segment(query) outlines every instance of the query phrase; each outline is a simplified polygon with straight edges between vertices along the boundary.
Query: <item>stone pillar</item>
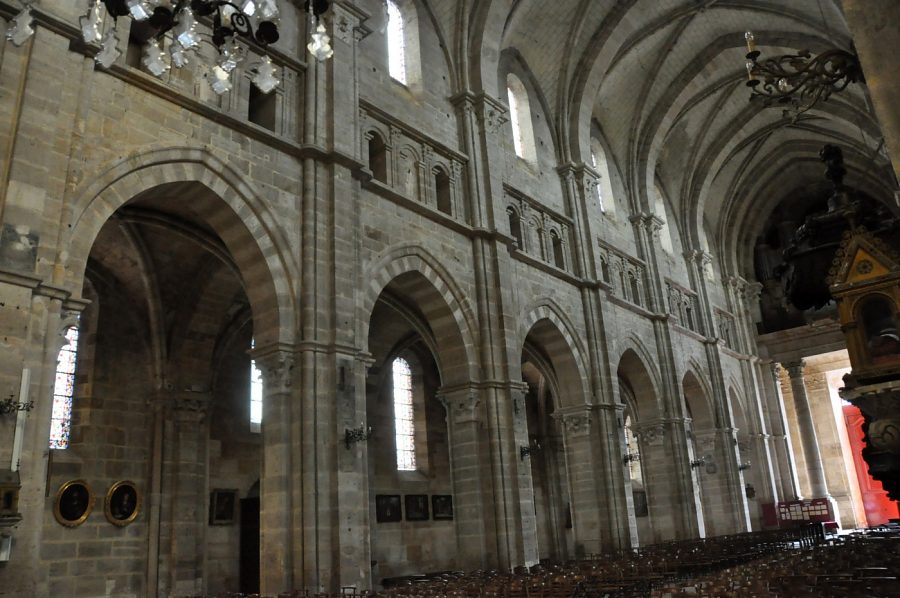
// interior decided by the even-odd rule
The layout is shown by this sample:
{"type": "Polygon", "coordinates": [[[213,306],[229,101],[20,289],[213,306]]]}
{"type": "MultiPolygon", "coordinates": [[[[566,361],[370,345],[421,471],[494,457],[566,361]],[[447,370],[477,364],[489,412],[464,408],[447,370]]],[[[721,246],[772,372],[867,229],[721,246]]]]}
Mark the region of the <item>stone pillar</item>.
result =
{"type": "Polygon", "coordinates": [[[798,427],[800,431],[801,441],[809,478],[811,498],[830,498],[827,487],[823,463],[821,457],[813,418],[805,384],[803,378],[803,372],[805,365],[802,360],[783,364],[789,373],[797,416],[798,427]]]}
{"type": "Polygon", "coordinates": [[[294,589],[293,566],[292,482],[294,470],[292,432],[291,397],[294,369],[293,356],[285,351],[265,353],[265,348],[254,350],[254,358],[263,376],[263,421],[262,426],[263,454],[260,483],[260,594],[272,595],[294,589]]]}
{"type": "MultiPolygon", "coordinates": [[[[43,284],[35,277],[0,269],[0,290],[5,301],[0,304],[0,322],[7,327],[2,342],[4,350],[0,352],[0,382],[17,393],[13,398],[19,402],[34,403],[33,410],[3,421],[0,452],[6,461],[0,467],[18,472],[20,476],[19,512],[23,518],[12,528],[2,528],[3,532],[12,534],[12,549],[10,560],[0,572],[0,587],[11,596],[43,596],[49,594],[47,569],[41,562],[44,519],[48,515],[47,506],[53,499],[53,493],[47,489],[49,447],[48,442],[52,409],[52,396],[58,352],[65,342],[65,330],[72,325],[77,325],[77,317],[87,302],[71,299],[68,292],[43,284]],[[15,454],[15,439],[20,438],[20,454],[15,454]]],[[[75,556],[75,544],[69,544],[65,553],[75,556]]]]}
{"type": "Polygon", "coordinates": [[[749,515],[742,480],[742,476],[738,468],[738,454],[735,428],[718,428],[695,433],[696,451],[694,459],[704,458],[704,463],[694,469],[702,489],[704,520],[706,535],[711,536],[749,531],[749,515]]]}
{"type": "Polygon", "coordinates": [[[695,457],[687,436],[688,420],[661,420],[633,423],[632,429],[638,443],[648,504],[654,535],[652,541],[640,540],[646,544],[669,540],[702,537],[705,532],[699,493],[699,488],[693,478],[689,461],[695,457]]]}
{"type": "Polygon", "coordinates": [[[893,0],[842,0],[843,12],[862,66],[868,90],[885,139],[886,146],[893,163],[895,175],[900,179],[900,112],[896,109],[900,99],[900,79],[897,75],[900,65],[896,50],[900,43],[900,12],[896,11],[897,5],[893,0]]]}
{"type": "Polygon", "coordinates": [[[208,430],[206,418],[208,409],[209,395],[204,393],[179,393],[171,403],[169,439],[167,443],[168,477],[168,500],[162,535],[169,541],[168,560],[168,586],[162,595],[191,595],[205,592],[205,556],[208,498],[206,493],[207,483],[207,456],[208,430]]]}
{"type": "MultiPolygon", "coordinates": [[[[516,492],[509,495],[509,500],[515,500],[518,508],[518,527],[507,524],[506,533],[508,545],[513,546],[515,550],[511,554],[518,552],[518,556],[510,562],[510,566],[523,564],[529,566],[539,563],[539,551],[533,468],[531,459],[523,455],[522,448],[532,450],[531,441],[526,414],[526,402],[527,384],[511,382],[508,385],[512,411],[511,430],[505,431],[503,427],[498,427],[492,438],[499,441],[499,447],[508,446],[503,437],[509,433],[513,442],[512,451],[506,455],[509,460],[505,468],[511,476],[515,472],[517,484],[516,492]]],[[[515,516],[512,510],[506,510],[507,521],[515,516]]],[[[501,411],[497,414],[501,416],[506,412],[501,411]]]]}
{"type": "Polygon", "coordinates": [[[621,550],[631,548],[638,545],[637,527],[635,523],[629,471],[623,460],[625,453],[625,436],[623,412],[624,404],[607,405],[594,405],[596,412],[597,431],[593,433],[600,445],[594,457],[594,465],[599,487],[598,501],[600,501],[602,528],[605,534],[601,539],[604,550],[621,550]]]}
{"type": "Polygon", "coordinates": [[[596,462],[608,448],[601,446],[601,439],[596,429],[595,414],[591,406],[584,405],[558,411],[554,416],[561,418],[563,423],[569,485],[571,494],[571,510],[575,542],[575,558],[582,558],[587,554],[602,552],[605,546],[602,538],[605,527],[605,519],[601,501],[603,497],[603,478],[599,474],[596,462]]]}
{"type": "Polygon", "coordinates": [[[463,570],[486,569],[496,566],[496,543],[487,531],[493,527],[489,498],[485,492],[488,485],[485,475],[490,471],[485,469],[481,428],[484,412],[477,391],[474,387],[467,386],[451,389],[442,389],[437,396],[446,409],[449,434],[450,457],[453,485],[453,505],[459,568],[463,570]]]}
{"type": "Polygon", "coordinates": [[[801,498],[800,487],[789,429],[786,417],[784,401],[781,392],[779,371],[781,367],[778,363],[772,363],[770,370],[771,381],[769,388],[774,395],[774,399],[770,403],[770,421],[772,428],[772,439],[778,465],[779,479],[781,486],[781,495],[784,500],[801,498]]]}

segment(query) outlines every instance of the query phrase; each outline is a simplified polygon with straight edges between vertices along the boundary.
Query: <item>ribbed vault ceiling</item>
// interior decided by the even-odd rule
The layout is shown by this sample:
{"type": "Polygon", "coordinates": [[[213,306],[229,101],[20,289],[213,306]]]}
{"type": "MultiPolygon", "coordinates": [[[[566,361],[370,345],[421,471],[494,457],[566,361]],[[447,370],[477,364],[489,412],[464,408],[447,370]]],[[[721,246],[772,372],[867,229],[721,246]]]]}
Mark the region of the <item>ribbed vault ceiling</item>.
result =
{"type": "Polygon", "coordinates": [[[435,21],[444,20],[448,31],[466,15],[468,41],[455,43],[476,59],[464,77],[505,99],[488,76],[503,51],[515,52],[527,68],[555,131],[560,162],[586,162],[590,124],[595,122],[612,152],[609,157],[625,179],[633,209],[649,210],[649,190],[658,183],[671,201],[686,247],[699,248],[704,227],[711,235],[710,248],[746,274],[750,250],[768,215],[796,189],[821,184],[824,170],[817,153],[826,142],[842,147],[848,167],[847,185],[889,203],[895,188],[893,171],[880,148],[882,139],[863,85],[854,85],[792,122],[778,109],[747,101],[744,30],[753,29],[763,57],[809,49],[816,54],[830,47],[851,49],[851,39],[837,0],[822,0],[478,0],[458,6],[455,12],[430,0],[427,7],[435,21]]]}

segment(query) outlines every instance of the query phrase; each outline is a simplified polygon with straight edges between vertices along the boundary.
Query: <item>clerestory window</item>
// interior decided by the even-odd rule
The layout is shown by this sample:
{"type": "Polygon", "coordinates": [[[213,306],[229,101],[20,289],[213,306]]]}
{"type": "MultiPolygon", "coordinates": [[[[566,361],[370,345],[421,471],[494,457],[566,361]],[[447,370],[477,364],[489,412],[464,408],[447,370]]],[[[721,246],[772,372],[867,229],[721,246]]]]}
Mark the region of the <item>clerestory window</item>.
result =
{"type": "Polygon", "coordinates": [[[508,74],[507,81],[508,100],[510,109],[510,121],[512,128],[514,148],[516,155],[521,158],[532,162],[536,161],[536,155],[529,100],[526,88],[518,77],[513,74],[508,74]]]}
{"type": "Polygon", "coordinates": [[[389,73],[392,78],[403,84],[407,84],[406,40],[404,20],[398,5],[392,0],[387,0],[388,23],[387,31],[389,62],[389,73]]]}

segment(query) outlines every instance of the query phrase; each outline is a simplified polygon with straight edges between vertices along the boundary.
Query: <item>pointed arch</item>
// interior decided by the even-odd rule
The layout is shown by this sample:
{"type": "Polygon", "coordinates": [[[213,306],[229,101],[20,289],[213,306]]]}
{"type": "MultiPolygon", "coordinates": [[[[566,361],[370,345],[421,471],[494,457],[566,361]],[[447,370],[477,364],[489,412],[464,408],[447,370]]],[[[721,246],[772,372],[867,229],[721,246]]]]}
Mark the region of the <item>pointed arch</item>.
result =
{"type": "Polygon", "coordinates": [[[392,283],[402,286],[404,292],[422,312],[434,335],[443,368],[441,373],[443,385],[461,384],[477,380],[476,326],[474,314],[458,285],[446,270],[428,251],[417,245],[403,244],[387,250],[367,268],[363,276],[369,283],[358,309],[359,337],[368,339],[371,313],[379,296],[392,283]]]}
{"type": "Polygon", "coordinates": [[[68,253],[67,286],[80,289],[90,250],[101,228],[114,212],[130,201],[156,193],[179,196],[205,225],[210,226],[221,239],[237,264],[253,310],[255,336],[260,346],[281,342],[291,342],[298,327],[295,298],[289,280],[299,280],[299,272],[283,230],[267,204],[235,170],[205,149],[186,147],[170,147],[149,150],[114,163],[75,193],[70,211],[64,217],[69,225],[67,237],[61,240],[60,247],[68,253]]]}
{"type": "Polygon", "coordinates": [[[544,298],[528,309],[520,319],[519,336],[517,343],[518,355],[524,352],[527,341],[543,350],[554,369],[559,386],[560,396],[556,398],[559,403],[557,407],[572,406],[589,402],[591,394],[585,359],[586,354],[573,325],[559,305],[549,298],[544,298]]]}
{"type": "Polygon", "coordinates": [[[634,397],[633,411],[635,419],[640,422],[659,417],[664,413],[662,405],[661,379],[659,373],[652,365],[655,361],[651,354],[639,339],[635,335],[630,335],[618,343],[622,350],[617,362],[617,375],[620,381],[625,381],[634,397]]]}
{"type": "Polygon", "coordinates": [[[693,424],[694,430],[707,430],[717,427],[716,414],[711,402],[712,398],[711,388],[699,371],[692,365],[683,375],[681,384],[686,408],[690,413],[693,424]]]}

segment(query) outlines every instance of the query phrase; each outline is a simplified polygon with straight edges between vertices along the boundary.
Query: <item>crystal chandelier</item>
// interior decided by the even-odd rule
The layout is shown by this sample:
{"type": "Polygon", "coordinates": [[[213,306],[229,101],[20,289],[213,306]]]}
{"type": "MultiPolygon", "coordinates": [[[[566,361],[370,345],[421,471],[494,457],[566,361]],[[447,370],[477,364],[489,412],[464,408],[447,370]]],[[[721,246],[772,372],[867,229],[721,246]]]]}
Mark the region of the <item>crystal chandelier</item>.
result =
{"type": "Polygon", "coordinates": [[[326,32],[325,24],[319,18],[328,8],[328,0],[306,0],[306,8],[310,16],[310,24],[314,21],[318,24],[311,35],[311,41],[307,46],[308,51],[320,62],[331,58],[333,54],[333,50],[330,44],[330,37],[326,32]]]}
{"type": "Polygon", "coordinates": [[[833,92],[845,89],[851,83],[864,80],[858,57],[853,53],[838,49],[830,49],[814,57],[809,51],[803,50],[793,55],[784,55],[759,61],[760,53],[756,48],[755,38],[752,32],[746,31],[745,38],[747,46],[746,65],[748,80],[746,84],[752,91],[751,100],[760,98],[765,106],[786,105],[795,117],[810,109],[820,100],[826,101],[833,92]]]}
{"type": "MultiPolygon", "coordinates": [[[[222,94],[232,89],[231,74],[244,59],[245,49],[238,39],[242,38],[265,48],[279,39],[278,23],[279,12],[276,0],[81,0],[87,3],[87,13],[79,19],[82,37],[87,44],[99,44],[100,49],[94,57],[98,65],[108,69],[121,55],[117,30],[117,17],[129,17],[151,35],[143,51],[142,64],[153,75],[160,77],[172,68],[183,68],[188,64],[203,39],[198,28],[198,18],[212,18],[210,41],[220,52],[215,63],[207,68],[206,79],[215,94],[222,94]],[[112,17],[113,23],[104,35],[103,24],[105,15],[112,17]]],[[[279,69],[266,54],[260,61],[249,68],[252,83],[265,93],[270,92],[280,84],[279,69]]],[[[5,35],[16,46],[23,44],[34,32],[31,2],[25,1],[21,12],[11,20],[5,35]]]]}

